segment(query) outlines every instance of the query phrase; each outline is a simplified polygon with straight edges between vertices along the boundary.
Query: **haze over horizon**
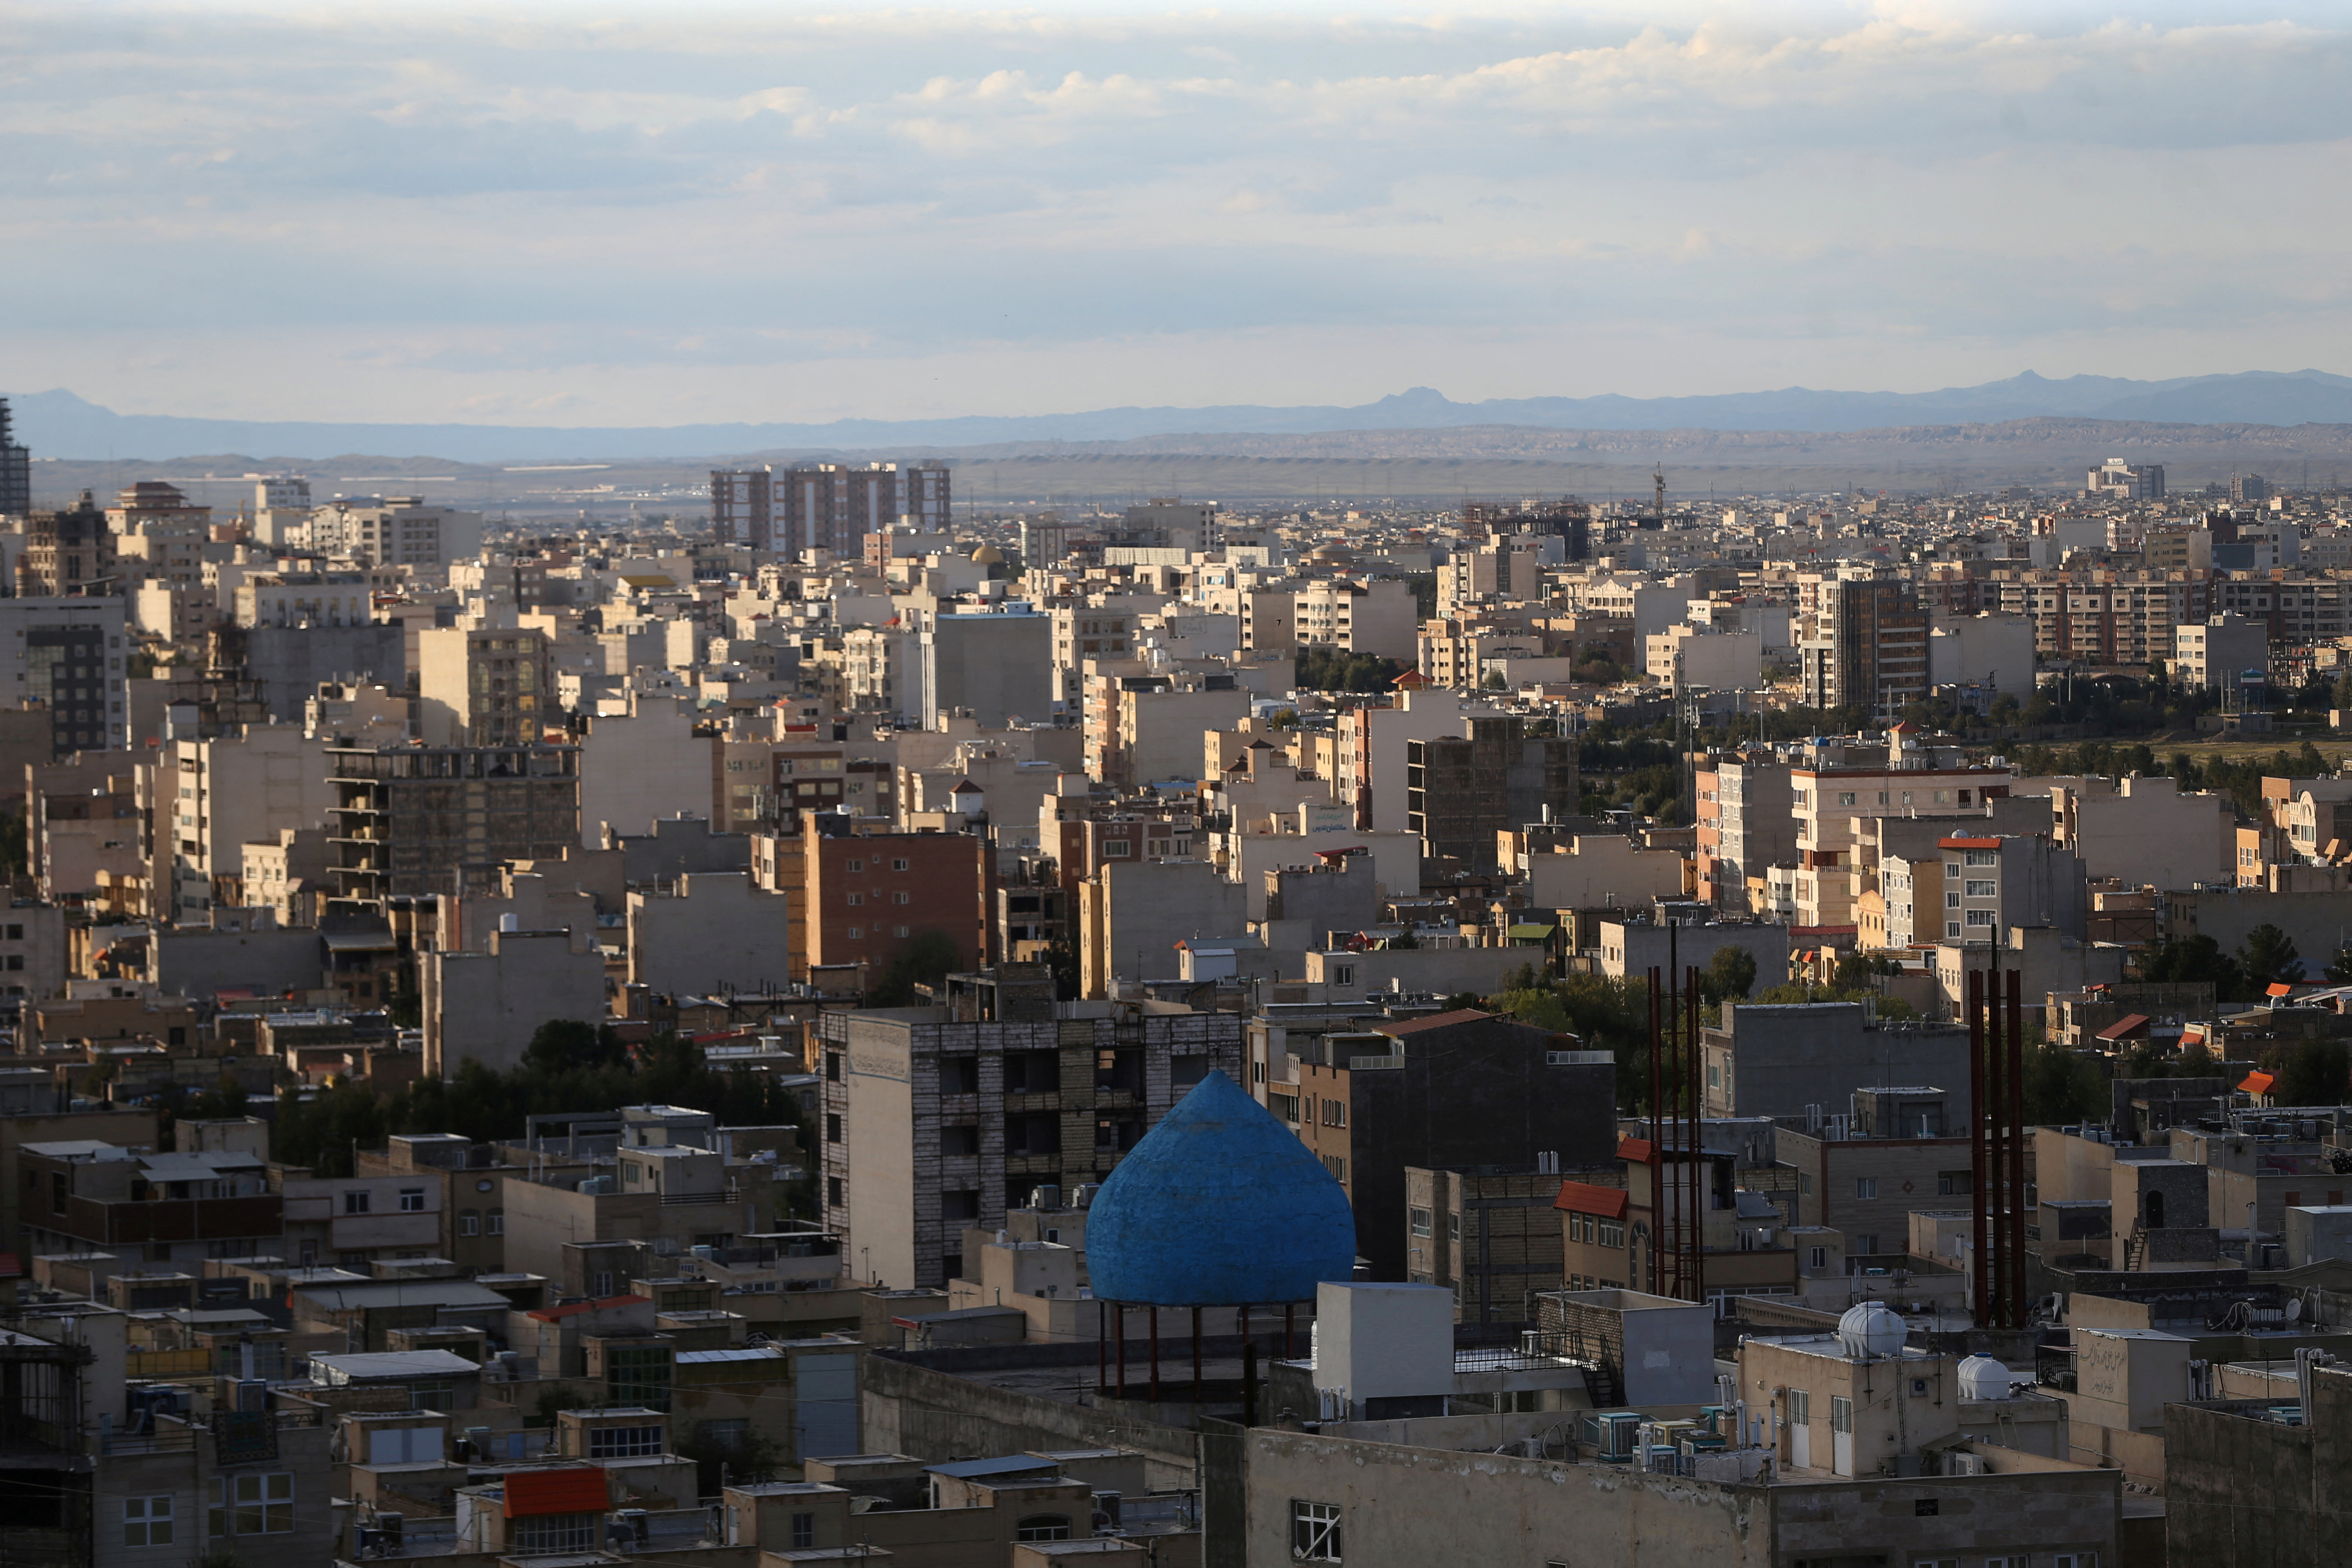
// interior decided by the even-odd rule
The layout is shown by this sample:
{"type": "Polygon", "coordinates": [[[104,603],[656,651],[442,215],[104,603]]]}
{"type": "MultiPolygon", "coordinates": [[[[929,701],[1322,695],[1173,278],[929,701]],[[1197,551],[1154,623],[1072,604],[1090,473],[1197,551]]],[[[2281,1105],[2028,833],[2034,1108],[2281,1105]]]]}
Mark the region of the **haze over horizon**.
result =
{"type": "Polygon", "coordinates": [[[60,386],[116,412],[244,420],[627,426],[1039,415],[1120,407],[1360,405],[1403,387],[1440,387],[1450,399],[1700,396],[1802,386],[1916,394],[2038,374],[2160,379],[2347,362],[2352,326],[2340,266],[2347,220],[2321,203],[2345,156],[2337,87],[2352,48],[2340,12],[2295,5],[2215,26],[2182,7],[2143,8],[2140,21],[2053,7],[1490,5],[1446,16],[1302,5],[1247,16],[1072,5],[825,14],[699,3],[584,17],[568,6],[333,5],[272,0],[196,7],[109,0],[0,13],[17,70],[1,115],[16,292],[40,304],[0,327],[0,382],[21,391],[60,386]]]}

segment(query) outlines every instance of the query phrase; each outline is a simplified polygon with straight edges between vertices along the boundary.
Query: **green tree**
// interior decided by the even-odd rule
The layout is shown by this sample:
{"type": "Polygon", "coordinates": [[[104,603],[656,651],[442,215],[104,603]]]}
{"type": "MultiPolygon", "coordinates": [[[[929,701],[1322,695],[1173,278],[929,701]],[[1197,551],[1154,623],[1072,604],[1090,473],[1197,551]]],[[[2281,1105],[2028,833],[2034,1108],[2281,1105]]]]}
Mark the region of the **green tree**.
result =
{"type": "Polygon", "coordinates": [[[2332,701],[2334,708],[2340,710],[2352,710],[2352,665],[2347,665],[2343,674],[2338,677],[2332,689],[2332,701]]]}
{"type": "Polygon", "coordinates": [[[2077,1124],[2088,1121],[2103,1121],[2106,1114],[2106,1075],[2095,1059],[2041,1040],[2036,1030],[2027,1042],[2023,1082],[2026,1115],[2032,1124],[2077,1124]]]}
{"type": "Polygon", "coordinates": [[[1753,989],[1758,974],[1758,965],[1753,955],[1743,948],[1734,946],[1718,949],[1701,975],[1701,989],[1709,1000],[1719,1005],[1722,1001],[1746,999],[1753,989]]]}
{"type": "Polygon", "coordinates": [[[866,1000],[871,1006],[903,1006],[914,1005],[920,999],[917,985],[937,988],[962,960],[953,939],[931,927],[916,931],[866,1000]]]}
{"type": "Polygon", "coordinates": [[[2237,960],[2247,987],[2258,990],[2274,982],[2294,983],[2304,979],[2305,966],[2293,941],[2278,926],[2266,922],[2252,928],[2239,952],[2237,960]]]}
{"type": "Polygon", "coordinates": [[[2342,1039],[2305,1039],[2295,1044],[2285,1056],[2284,1067],[2273,1090],[2273,1102],[2294,1106],[2340,1105],[2347,1100],[2347,1067],[2352,1067],[2352,1048],[2342,1039]]]}
{"type": "Polygon", "coordinates": [[[2329,983],[2340,984],[2352,983],[2352,943],[2337,948],[2334,956],[2324,968],[2323,976],[2329,983]]]}
{"type": "Polygon", "coordinates": [[[2146,981],[2187,984],[2207,983],[2214,984],[2217,999],[2239,1000],[2246,989],[2244,974],[2237,960],[2221,951],[2215,938],[2202,934],[2175,939],[2143,951],[2139,968],[2140,977],[2146,981]]]}

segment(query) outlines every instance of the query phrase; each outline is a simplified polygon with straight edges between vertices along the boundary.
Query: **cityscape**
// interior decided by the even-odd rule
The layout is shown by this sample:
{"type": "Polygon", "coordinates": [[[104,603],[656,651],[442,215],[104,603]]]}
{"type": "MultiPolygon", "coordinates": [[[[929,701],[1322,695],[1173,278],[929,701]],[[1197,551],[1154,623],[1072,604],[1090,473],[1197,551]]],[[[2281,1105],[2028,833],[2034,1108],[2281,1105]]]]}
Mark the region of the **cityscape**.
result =
{"type": "Polygon", "coordinates": [[[2352,390],[2327,231],[2107,234],[2078,206],[2014,222],[2053,189],[2277,196],[2263,161],[2341,155],[2291,101],[2340,86],[2351,51],[2329,21],[2198,27],[1975,16],[1318,14],[487,8],[369,17],[126,4],[16,16],[26,96],[9,121],[27,311],[0,337],[0,1555],[10,1568],[1258,1567],[2316,1568],[2352,1419],[2352,390]],[[1593,199],[1641,174],[1666,183],[1650,226],[1593,199]]]}

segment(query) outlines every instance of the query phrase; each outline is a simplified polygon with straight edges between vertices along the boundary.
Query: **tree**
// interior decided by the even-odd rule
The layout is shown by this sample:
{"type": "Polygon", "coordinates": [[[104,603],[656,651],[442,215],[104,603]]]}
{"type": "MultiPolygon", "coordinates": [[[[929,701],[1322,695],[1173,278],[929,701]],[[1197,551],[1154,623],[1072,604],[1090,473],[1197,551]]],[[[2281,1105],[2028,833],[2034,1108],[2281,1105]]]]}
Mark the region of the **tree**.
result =
{"type": "Polygon", "coordinates": [[[1702,991],[1712,1003],[1745,999],[1752,990],[1758,975],[1758,965],[1752,953],[1741,947],[1730,946],[1717,950],[1702,973],[1700,983],[1702,991]]]}
{"type": "Polygon", "coordinates": [[[2218,1000],[2238,1000],[2246,989],[2243,973],[2237,960],[2221,951],[2215,938],[2200,934],[2169,941],[2143,951],[2140,964],[2140,978],[2151,982],[2213,984],[2218,1000]]]}
{"type": "Polygon", "coordinates": [[[870,1006],[908,1006],[919,1001],[918,984],[936,989],[961,961],[961,953],[951,937],[933,928],[918,930],[866,999],[870,1006]]]}
{"type": "Polygon", "coordinates": [[[2347,1068],[2352,1066],[2352,1048],[2342,1039],[2307,1039],[2297,1043],[2287,1055],[2273,1094],[2273,1102],[2294,1106],[2340,1105],[2346,1101],[2347,1068]]]}
{"type": "Polygon", "coordinates": [[[2324,978],[2333,984],[2352,984],[2352,943],[2337,948],[2335,955],[2322,971],[2324,978]]]}
{"type": "Polygon", "coordinates": [[[577,1020],[550,1020],[534,1031],[524,1055],[525,1067],[531,1070],[550,1074],[620,1065],[626,1061],[627,1052],[617,1033],[610,1025],[595,1026],[577,1020]]]}
{"type": "Polygon", "coordinates": [[[2304,979],[2305,966],[2292,940],[2278,926],[2266,922],[2251,929],[2238,953],[2238,962],[2248,988],[2258,989],[2275,982],[2294,983],[2304,979]]]}
{"type": "Polygon", "coordinates": [[[2338,677],[2333,687],[2333,706],[2339,710],[2352,710],[2352,666],[2347,666],[2343,674],[2338,677]]]}
{"type": "Polygon", "coordinates": [[[2023,1082],[2027,1121],[2032,1124],[2072,1124],[2105,1118],[2105,1077],[2095,1060],[2040,1039],[2035,1030],[2027,1041],[2023,1082]]]}

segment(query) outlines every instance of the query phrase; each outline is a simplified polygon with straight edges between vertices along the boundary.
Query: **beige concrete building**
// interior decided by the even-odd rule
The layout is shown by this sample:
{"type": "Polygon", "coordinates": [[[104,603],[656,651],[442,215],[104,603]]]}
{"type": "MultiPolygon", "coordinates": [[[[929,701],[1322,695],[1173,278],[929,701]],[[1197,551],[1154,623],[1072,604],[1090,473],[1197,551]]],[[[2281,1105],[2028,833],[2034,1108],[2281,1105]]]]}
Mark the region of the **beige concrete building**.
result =
{"type": "Polygon", "coordinates": [[[667,890],[635,890],[627,895],[628,980],[667,995],[697,994],[727,990],[756,990],[784,984],[789,979],[791,927],[789,893],[760,891],[746,872],[683,876],[667,890]]]}
{"type": "Polygon", "coordinates": [[[425,1073],[446,1077],[467,1058],[503,1071],[519,1067],[532,1033],[543,1023],[562,1019],[595,1024],[607,1016],[604,960],[595,952],[576,951],[567,932],[516,931],[493,932],[484,952],[436,952],[423,955],[421,965],[425,1073]]]}

